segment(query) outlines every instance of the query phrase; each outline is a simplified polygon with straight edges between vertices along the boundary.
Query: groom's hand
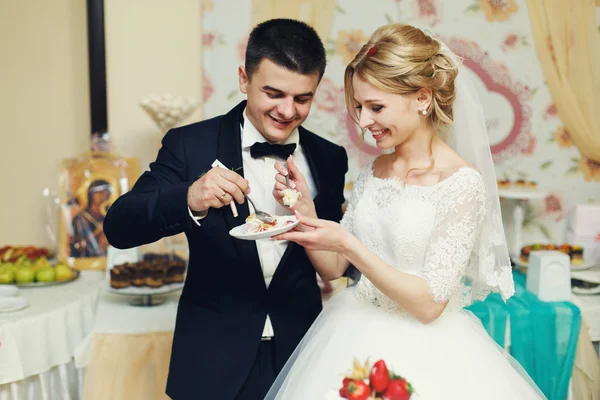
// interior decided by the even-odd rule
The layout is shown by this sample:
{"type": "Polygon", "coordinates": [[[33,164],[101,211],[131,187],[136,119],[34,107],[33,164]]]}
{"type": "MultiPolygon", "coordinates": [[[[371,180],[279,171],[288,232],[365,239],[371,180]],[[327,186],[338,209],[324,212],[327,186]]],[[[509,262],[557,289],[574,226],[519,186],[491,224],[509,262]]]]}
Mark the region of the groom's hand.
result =
{"type": "Polygon", "coordinates": [[[210,170],[189,187],[187,197],[188,207],[195,212],[202,212],[211,208],[220,208],[229,204],[233,200],[237,201],[241,205],[244,201],[244,193],[250,193],[248,181],[238,174],[228,169],[215,167],[210,170]]]}

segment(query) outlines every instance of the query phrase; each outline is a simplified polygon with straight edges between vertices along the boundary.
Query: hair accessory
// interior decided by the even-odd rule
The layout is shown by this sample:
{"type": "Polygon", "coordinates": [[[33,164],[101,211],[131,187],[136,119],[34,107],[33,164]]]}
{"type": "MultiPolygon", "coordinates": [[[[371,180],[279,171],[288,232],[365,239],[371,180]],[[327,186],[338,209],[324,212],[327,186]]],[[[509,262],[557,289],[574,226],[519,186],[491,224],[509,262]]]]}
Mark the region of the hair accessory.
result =
{"type": "Polygon", "coordinates": [[[372,46],[368,51],[366,55],[367,57],[371,57],[373,55],[377,52],[377,48],[374,46],[372,46]]]}

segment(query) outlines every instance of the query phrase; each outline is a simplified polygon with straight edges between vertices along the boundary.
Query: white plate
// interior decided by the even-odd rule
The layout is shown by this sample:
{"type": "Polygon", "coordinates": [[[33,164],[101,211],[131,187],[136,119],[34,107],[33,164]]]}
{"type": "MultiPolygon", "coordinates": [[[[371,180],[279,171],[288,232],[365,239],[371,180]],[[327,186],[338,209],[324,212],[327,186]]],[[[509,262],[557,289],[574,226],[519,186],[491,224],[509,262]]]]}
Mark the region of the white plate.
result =
{"type": "Polygon", "coordinates": [[[173,292],[182,289],[184,284],[182,283],[176,283],[164,284],[163,286],[156,288],[147,287],[147,286],[138,287],[131,285],[128,287],[120,289],[113,288],[110,284],[108,281],[106,291],[118,294],[131,295],[154,295],[165,294],[173,292]]]}
{"type": "Polygon", "coordinates": [[[18,292],[18,288],[16,286],[10,285],[0,285],[0,298],[16,296],[18,292]]]}
{"type": "Polygon", "coordinates": [[[593,296],[600,295],[600,285],[595,287],[589,288],[584,288],[573,286],[572,289],[572,293],[579,295],[584,295],[593,296]]]}
{"type": "MultiPolygon", "coordinates": [[[[571,271],[582,271],[587,270],[598,265],[598,261],[593,261],[585,260],[584,258],[584,262],[581,264],[575,264],[571,263],[571,271]]],[[[518,267],[524,268],[528,268],[528,263],[524,263],[519,259],[515,259],[511,258],[512,264],[518,267]]]]}
{"type": "Polygon", "coordinates": [[[5,297],[0,299],[0,312],[10,312],[20,310],[28,306],[29,304],[28,300],[23,297],[5,297]]]}
{"type": "Polygon", "coordinates": [[[541,199],[547,197],[547,192],[539,191],[535,189],[525,189],[511,188],[509,189],[499,189],[498,192],[500,197],[508,199],[527,200],[541,199]]]}
{"type": "Polygon", "coordinates": [[[277,216],[277,224],[275,227],[263,232],[255,233],[245,233],[245,224],[236,227],[230,230],[229,234],[234,237],[239,239],[246,240],[255,240],[269,238],[278,234],[286,232],[292,229],[297,225],[298,225],[299,221],[296,217],[292,215],[293,216],[277,216]],[[293,223],[286,223],[290,221],[293,223]]]}

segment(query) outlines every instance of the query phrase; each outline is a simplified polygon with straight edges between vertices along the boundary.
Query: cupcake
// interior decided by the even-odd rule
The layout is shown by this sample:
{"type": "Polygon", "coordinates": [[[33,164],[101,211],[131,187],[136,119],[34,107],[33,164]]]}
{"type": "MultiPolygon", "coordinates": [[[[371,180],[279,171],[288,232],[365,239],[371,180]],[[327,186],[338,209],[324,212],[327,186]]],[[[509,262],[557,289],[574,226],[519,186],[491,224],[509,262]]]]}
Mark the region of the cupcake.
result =
{"type": "Polygon", "coordinates": [[[536,189],[537,187],[537,183],[534,181],[527,181],[526,180],[525,185],[528,189],[536,189]]]}
{"type": "Polygon", "coordinates": [[[126,288],[130,286],[132,277],[130,272],[125,265],[120,265],[114,267],[110,269],[110,284],[112,288],[117,289],[121,289],[126,288]]]}
{"type": "Polygon", "coordinates": [[[147,274],[145,280],[146,286],[153,288],[158,288],[164,285],[165,271],[165,263],[162,261],[157,261],[147,266],[147,274]]]}
{"type": "Polygon", "coordinates": [[[558,246],[557,250],[566,254],[570,256],[571,250],[571,249],[570,245],[566,244],[560,244],[562,245],[558,246]]]}
{"type": "Polygon", "coordinates": [[[497,184],[499,189],[506,189],[510,188],[511,185],[510,180],[504,179],[506,180],[497,180],[497,184]]]}
{"type": "Polygon", "coordinates": [[[584,251],[583,247],[579,246],[572,246],[570,255],[572,264],[583,264],[584,262],[584,251]]]}
{"type": "Polygon", "coordinates": [[[139,263],[131,264],[132,276],[132,285],[137,287],[141,287],[146,285],[145,272],[146,268],[144,262],[137,262],[139,263]]]}
{"type": "Polygon", "coordinates": [[[185,266],[185,262],[181,261],[170,261],[167,265],[165,283],[180,283],[184,281],[185,266]]]}

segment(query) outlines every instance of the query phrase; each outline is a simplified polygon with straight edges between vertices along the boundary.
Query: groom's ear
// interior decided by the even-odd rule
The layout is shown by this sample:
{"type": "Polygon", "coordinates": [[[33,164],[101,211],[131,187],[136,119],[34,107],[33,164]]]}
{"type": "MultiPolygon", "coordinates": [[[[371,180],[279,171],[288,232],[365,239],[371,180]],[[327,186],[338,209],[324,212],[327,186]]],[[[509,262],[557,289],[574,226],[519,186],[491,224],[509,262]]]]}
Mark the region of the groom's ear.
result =
{"type": "Polygon", "coordinates": [[[248,92],[247,87],[249,80],[249,79],[244,66],[240,65],[238,68],[239,86],[241,92],[245,94],[248,92]]]}

